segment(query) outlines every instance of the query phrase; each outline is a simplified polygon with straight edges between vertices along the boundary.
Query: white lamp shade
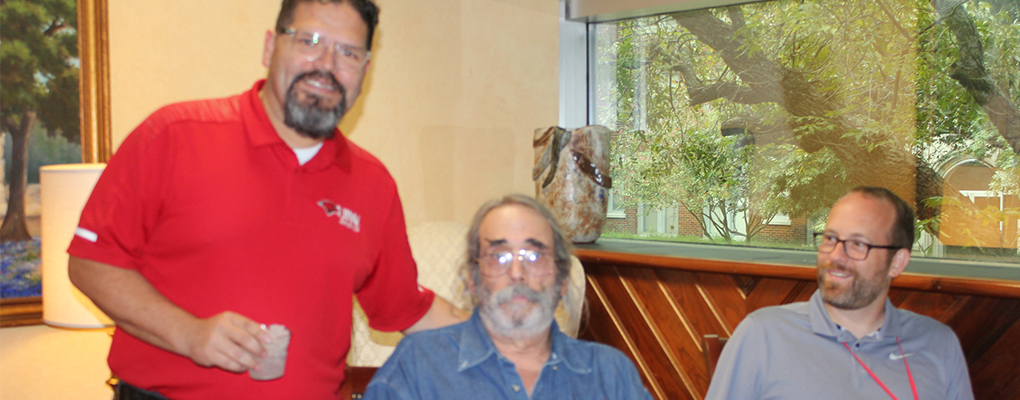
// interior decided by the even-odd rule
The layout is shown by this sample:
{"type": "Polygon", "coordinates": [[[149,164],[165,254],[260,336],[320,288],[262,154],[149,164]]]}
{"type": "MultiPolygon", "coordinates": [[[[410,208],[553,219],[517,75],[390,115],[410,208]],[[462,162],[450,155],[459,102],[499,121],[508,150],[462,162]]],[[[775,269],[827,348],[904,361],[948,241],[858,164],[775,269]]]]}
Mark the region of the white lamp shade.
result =
{"type": "Polygon", "coordinates": [[[99,328],[112,326],[113,322],[94,305],[87,297],[71,284],[68,274],[68,257],[67,250],[78,224],[83,209],[96,183],[106,164],[69,164],[44,166],[40,170],[41,231],[43,320],[48,325],[69,328],[99,328]]]}

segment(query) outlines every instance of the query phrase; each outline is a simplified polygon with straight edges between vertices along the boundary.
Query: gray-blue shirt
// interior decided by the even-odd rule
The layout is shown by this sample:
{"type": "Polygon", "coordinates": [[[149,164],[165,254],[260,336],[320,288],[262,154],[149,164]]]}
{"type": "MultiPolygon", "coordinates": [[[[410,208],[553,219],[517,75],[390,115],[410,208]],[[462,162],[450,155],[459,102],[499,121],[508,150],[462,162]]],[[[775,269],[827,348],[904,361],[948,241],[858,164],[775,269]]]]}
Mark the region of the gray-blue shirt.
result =
{"type": "MultiPolygon", "coordinates": [[[[447,327],[408,335],[400,342],[392,355],[376,373],[367,388],[364,399],[387,399],[416,400],[441,399],[504,399],[527,400],[528,396],[514,365],[498,352],[483,326],[477,310],[467,322],[447,327]]],[[[625,399],[652,400],[631,360],[617,349],[601,344],[573,339],[563,334],[553,321],[551,355],[540,373],[530,399],[625,399]]]]}
{"type": "Polygon", "coordinates": [[[914,399],[904,362],[905,358],[915,382],[919,398],[927,400],[954,399],[974,399],[965,359],[957,337],[949,327],[931,318],[896,308],[886,299],[884,323],[877,332],[859,339],[833,322],[824,307],[820,292],[816,291],[809,301],[763,308],[748,315],[738,326],[724,348],[712,379],[706,400],[733,399],[884,399],[891,398],[843,345],[847,344],[898,399],[914,399]],[[902,354],[897,343],[897,336],[902,344],[902,354]]]}

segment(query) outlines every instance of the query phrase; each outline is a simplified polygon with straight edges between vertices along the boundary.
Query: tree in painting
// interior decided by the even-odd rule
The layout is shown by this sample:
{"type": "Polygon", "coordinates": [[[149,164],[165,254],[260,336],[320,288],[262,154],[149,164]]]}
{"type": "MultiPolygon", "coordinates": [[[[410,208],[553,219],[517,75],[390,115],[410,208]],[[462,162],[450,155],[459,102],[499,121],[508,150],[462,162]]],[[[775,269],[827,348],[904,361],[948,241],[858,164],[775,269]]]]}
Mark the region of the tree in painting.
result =
{"type": "Polygon", "coordinates": [[[8,208],[0,232],[3,242],[31,240],[25,221],[25,198],[28,168],[28,144],[30,133],[41,128],[49,135],[60,135],[75,143],[79,141],[78,93],[77,26],[76,4],[75,0],[2,0],[0,4],[0,91],[0,122],[3,132],[10,135],[12,144],[9,190],[8,208]]]}

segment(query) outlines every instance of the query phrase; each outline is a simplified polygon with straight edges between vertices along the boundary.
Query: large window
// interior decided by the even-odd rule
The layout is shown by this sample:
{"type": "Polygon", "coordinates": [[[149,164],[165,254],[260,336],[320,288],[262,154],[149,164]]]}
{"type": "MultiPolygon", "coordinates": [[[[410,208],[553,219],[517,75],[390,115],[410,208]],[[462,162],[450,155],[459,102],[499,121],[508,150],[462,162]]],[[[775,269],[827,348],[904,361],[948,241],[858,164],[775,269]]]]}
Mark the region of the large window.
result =
{"type": "Polygon", "coordinates": [[[791,1],[781,0],[588,23],[588,121],[613,129],[614,206],[637,223],[611,223],[606,236],[670,238],[719,244],[810,249],[811,232],[823,227],[828,208],[849,188],[860,185],[885,186],[917,206],[918,213],[915,255],[1019,263],[1020,165],[1020,5],[1014,1],[791,1]]]}

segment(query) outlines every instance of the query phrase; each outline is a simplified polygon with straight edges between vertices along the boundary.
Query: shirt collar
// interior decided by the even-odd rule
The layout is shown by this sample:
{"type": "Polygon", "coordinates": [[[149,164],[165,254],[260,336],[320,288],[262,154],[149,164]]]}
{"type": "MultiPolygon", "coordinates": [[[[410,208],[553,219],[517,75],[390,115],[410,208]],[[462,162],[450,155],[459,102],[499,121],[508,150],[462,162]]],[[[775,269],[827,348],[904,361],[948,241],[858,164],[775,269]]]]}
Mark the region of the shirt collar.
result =
{"type": "MultiPolygon", "coordinates": [[[[287,155],[286,159],[293,159],[294,168],[298,166],[296,158],[291,150],[276,132],[261,101],[259,94],[267,81],[263,79],[256,82],[251,89],[244,95],[247,99],[242,102],[242,112],[245,129],[248,135],[250,143],[255,147],[272,146],[280,147],[279,151],[287,155]]],[[[309,170],[319,170],[335,165],[345,170],[350,170],[350,147],[347,140],[337,128],[333,138],[323,142],[323,146],[316,155],[307,163],[303,167],[309,170]]]]}
{"type": "MultiPolygon", "coordinates": [[[[820,290],[816,290],[809,300],[809,318],[812,329],[814,333],[825,336],[833,337],[842,342],[851,342],[855,341],[853,335],[848,331],[841,329],[833,322],[824,305],[820,290]]],[[[885,337],[896,337],[900,335],[901,328],[901,324],[898,311],[887,297],[885,303],[885,314],[883,323],[875,334],[868,336],[876,338],[873,340],[881,340],[885,337]]]]}
{"type": "MultiPolygon", "coordinates": [[[[477,306],[461,333],[458,363],[458,372],[462,372],[478,365],[490,357],[499,357],[498,352],[481,320],[477,306]]],[[[552,336],[552,346],[549,359],[545,365],[553,365],[562,364],[571,371],[578,374],[590,374],[593,370],[594,349],[590,346],[579,346],[570,338],[561,332],[555,320],[553,320],[550,328],[552,336]]]]}

